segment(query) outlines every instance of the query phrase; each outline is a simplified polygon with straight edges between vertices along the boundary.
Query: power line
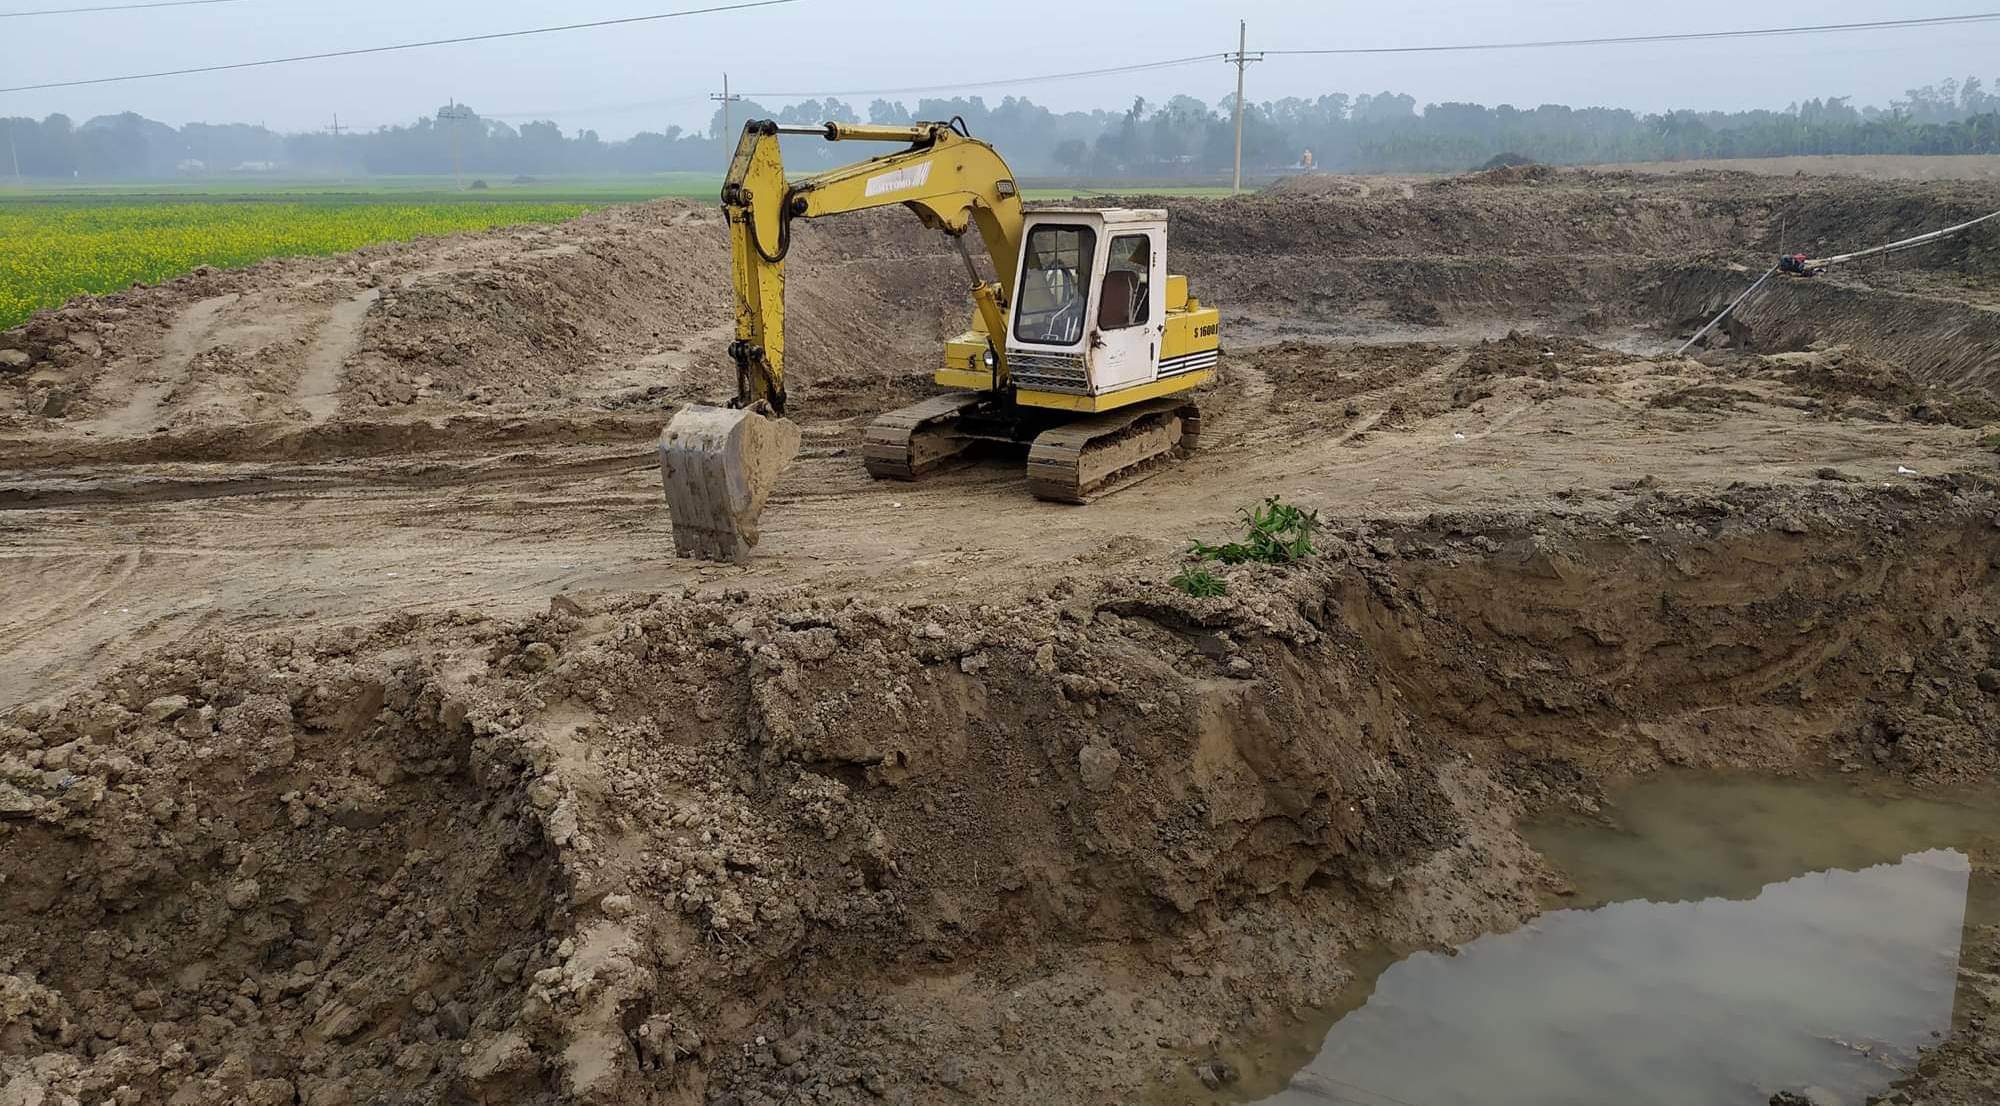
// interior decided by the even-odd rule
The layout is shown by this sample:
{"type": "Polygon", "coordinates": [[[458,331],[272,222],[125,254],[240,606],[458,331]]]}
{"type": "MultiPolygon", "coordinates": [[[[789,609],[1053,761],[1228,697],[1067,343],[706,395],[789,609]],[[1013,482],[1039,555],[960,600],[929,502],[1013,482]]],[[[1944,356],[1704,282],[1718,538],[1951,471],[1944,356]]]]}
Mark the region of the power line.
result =
{"type": "Polygon", "coordinates": [[[244,2],[244,0],[154,0],[156,2],[106,5],[74,8],[0,12],[0,18],[14,18],[80,14],[206,5],[244,2]]]}
{"type": "MultiPolygon", "coordinates": [[[[1642,44],[1839,33],[1873,30],[1908,29],[1962,25],[2000,21],[2000,11],[1952,16],[1739,30],[1557,40],[1394,47],[1357,47],[1318,49],[1284,49],[1248,52],[1251,57],[1268,56],[1406,54],[1642,44]]],[[[1205,54],[1130,65],[1035,76],[901,88],[855,89],[809,92],[749,92],[744,96],[794,100],[840,96],[891,95],[949,92],[1076,79],[1169,68],[1214,60],[1235,61],[1236,52],[1205,54]]]]}
{"type": "Polygon", "coordinates": [[[1269,55],[1355,55],[1477,51],[1608,45],[1622,45],[1801,35],[1972,24],[2000,20],[2000,11],[1954,16],[1774,28],[1519,42],[1422,46],[1312,49],[1285,49],[1261,51],[1269,55]]]}
{"type": "Polygon", "coordinates": [[[209,73],[286,64],[298,62],[384,53],[438,46],[481,42],[579,30],[636,24],[695,15],[728,12],[794,3],[800,0],[741,0],[741,2],[655,14],[504,32],[490,33],[384,46],[334,51],[281,58],[80,80],[55,82],[0,88],[0,93],[18,92],[95,85],[165,77],[209,73]]]}
{"type": "Polygon", "coordinates": [[[551,121],[581,115],[621,115],[667,107],[698,104],[710,98],[706,95],[695,94],[686,96],[633,101],[616,104],[602,104],[555,109],[523,110],[500,112],[479,111],[481,118],[497,120],[551,121]]]}
{"type": "Polygon", "coordinates": [[[749,98],[792,99],[805,99],[835,96],[898,95],[956,91],[1023,84],[1049,82],[1169,68],[1216,60],[1227,56],[1221,53],[1208,53],[1192,56],[1104,68],[1016,78],[896,88],[856,89],[813,92],[748,92],[741,94],[749,98]]]}

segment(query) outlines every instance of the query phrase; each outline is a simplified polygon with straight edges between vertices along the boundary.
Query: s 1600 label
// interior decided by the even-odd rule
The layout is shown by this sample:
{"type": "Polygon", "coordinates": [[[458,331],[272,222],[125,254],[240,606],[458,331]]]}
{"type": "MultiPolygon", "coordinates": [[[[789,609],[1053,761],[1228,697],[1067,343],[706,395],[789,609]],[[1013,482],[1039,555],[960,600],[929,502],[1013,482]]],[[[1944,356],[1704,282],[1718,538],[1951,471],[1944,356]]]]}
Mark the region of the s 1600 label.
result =
{"type": "Polygon", "coordinates": [[[1205,325],[1197,326],[1194,331],[1195,338],[1203,338],[1216,336],[1219,332],[1219,324],[1207,324],[1205,325]]]}

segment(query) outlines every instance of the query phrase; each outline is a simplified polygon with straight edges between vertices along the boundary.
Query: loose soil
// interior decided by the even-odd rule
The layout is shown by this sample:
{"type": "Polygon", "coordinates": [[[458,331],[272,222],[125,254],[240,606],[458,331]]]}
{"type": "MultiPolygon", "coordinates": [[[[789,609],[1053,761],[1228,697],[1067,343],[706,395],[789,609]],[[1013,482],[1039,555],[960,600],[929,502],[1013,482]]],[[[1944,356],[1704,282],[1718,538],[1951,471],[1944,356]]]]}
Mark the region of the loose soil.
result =
{"type": "Polygon", "coordinates": [[[1658,174],[1710,171],[1733,171],[1775,176],[1849,176],[1875,180],[2000,180],[2000,155],[1983,155],[1805,155],[1763,158],[1718,159],[1610,164],[1600,168],[1658,174]]]}
{"type": "MultiPolygon", "coordinates": [[[[765,542],[745,569],[674,562],[651,442],[678,403],[727,393],[727,255],[718,215],[680,202],[605,211],[568,223],[276,262],[70,304],[0,339],[0,588],[0,1102],[615,1102],[1130,1101],[1172,1089],[1220,1050],[1339,991],[1354,948],[1458,941],[1530,918],[1553,875],[1514,827],[1534,812],[1589,808],[1610,783],[1664,766],[1892,774],[1923,784],[1991,781],[2000,765],[2000,522],[1991,421],[2000,398],[2000,239],[1967,235],[1864,274],[1780,285],[1695,357],[1669,353],[1791,242],[1863,245],[2000,208],[1996,186],[1518,171],[1323,196],[1155,202],[1172,210],[1174,266],[1224,312],[1228,357],[1207,394],[1202,452],[1084,509],[1033,502],[1015,458],[965,466],[920,485],[873,484],[858,463],[867,416],[924,394],[940,338],[964,325],[959,258],[899,212],[802,228],[791,261],[792,398],[808,447],[764,517],[765,542]],[[1194,601],[1166,587],[1191,539],[1225,536],[1240,508],[1275,493],[1322,514],[1321,555],[1293,568],[1228,568],[1228,596],[1194,601]]],[[[1921,1093],[1972,1103],[1988,1050],[1962,1033],[1921,1093]]]]}

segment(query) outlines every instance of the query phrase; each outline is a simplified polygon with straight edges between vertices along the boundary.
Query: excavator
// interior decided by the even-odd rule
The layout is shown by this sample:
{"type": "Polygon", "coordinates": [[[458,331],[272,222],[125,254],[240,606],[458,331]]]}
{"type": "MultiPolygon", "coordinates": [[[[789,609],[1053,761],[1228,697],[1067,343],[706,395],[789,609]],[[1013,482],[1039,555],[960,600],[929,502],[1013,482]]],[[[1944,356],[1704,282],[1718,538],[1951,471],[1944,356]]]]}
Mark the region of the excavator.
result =
{"type": "Polygon", "coordinates": [[[724,404],[688,404],[660,436],[660,461],[678,555],[727,562],[745,562],[758,539],[758,517],[776,481],[800,448],[800,430],[786,418],[785,267],[794,222],[902,204],[952,241],[964,262],[973,309],[968,329],[947,341],[934,377],[944,393],[876,417],[864,432],[863,461],[877,479],[918,480],[983,444],[1025,449],[1028,488],[1038,499],[1083,504],[1197,445],[1202,418],[1190,395],[1214,375],[1219,354],[1219,314],[1189,294],[1186,279],[1166,269],[1167,219],[1164,210],[1064,208],[1025,211],[1016,179],[1000,155],[956,120],[895,125],[830,122],[809,127],[750,120],[740,136],[721,195],[731,242],[736,335],[728,350],[736,369],[737,394],[724,404]],[[901,144],[903,149],[796,181],[787,181],[780,151],[780,135],[901,144]],[[994,276],[985,278],[965,239],[975,233],[994,276]]]}

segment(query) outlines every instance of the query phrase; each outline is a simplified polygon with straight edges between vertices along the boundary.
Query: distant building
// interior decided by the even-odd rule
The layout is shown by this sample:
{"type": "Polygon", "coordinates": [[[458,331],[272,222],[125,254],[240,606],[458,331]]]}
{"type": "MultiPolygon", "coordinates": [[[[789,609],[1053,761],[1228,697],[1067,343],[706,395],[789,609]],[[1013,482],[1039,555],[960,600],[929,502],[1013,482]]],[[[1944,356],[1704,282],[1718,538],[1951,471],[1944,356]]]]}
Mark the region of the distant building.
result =
{"type": "Polygon", "coordinates": [[[177,172],[187,175],[198,175],[206,172],[207,166],[205,162],[198,159],[188,158],[178,162],[176,166],[177,172]]]}
{"type": "Polygon", "coordinates": [[[230,171],[240,173],[272,173],[277,171],[278,163],[271,161],[246,161],[238,164],[230,171]]]}

